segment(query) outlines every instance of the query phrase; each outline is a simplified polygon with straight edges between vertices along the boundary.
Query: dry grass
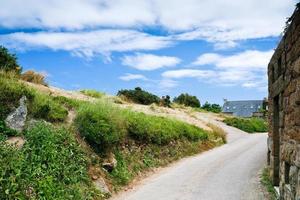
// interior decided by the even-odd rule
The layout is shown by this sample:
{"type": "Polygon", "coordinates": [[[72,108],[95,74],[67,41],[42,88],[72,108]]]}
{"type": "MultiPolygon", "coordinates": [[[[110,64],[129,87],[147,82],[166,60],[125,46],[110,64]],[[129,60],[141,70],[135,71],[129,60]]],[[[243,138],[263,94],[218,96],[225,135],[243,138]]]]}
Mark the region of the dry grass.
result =
{"type": "Polygon", "coordinates": [[[28,71],[24,72],[25,73],[21,74],[21,77],[20,78],[25,81],[33,83],[42,85],[47,86],[48,86],[48,85],[45,80],[45,75],[42,74],[31,70],[28,71]]]}
{"type": "Polygon", "coordinates": [[[226,143],[227,143],[227,138],[226,136],[227,134],[222,128],[211,123],[209,123],[208,126],[213,130],[213,134],[218,138],[222,138],[223,142],[226,143]]]}

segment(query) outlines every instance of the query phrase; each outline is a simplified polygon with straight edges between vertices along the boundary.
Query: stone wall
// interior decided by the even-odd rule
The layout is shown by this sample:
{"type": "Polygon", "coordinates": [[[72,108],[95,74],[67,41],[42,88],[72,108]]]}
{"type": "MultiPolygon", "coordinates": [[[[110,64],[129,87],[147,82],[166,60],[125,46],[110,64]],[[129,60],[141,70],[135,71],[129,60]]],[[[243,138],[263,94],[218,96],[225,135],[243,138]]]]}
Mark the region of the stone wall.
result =
{"type": "Polygon", "coordinates": [[[268,142],[268,163],[271,170],[270,175],[274,185],[279,186],[280,194],[280,199],[295,200],[300,200],[300,10],[298,5],[290,20],[290,23],[287,28],[283,37],[270,61],[268,67],[269,89],[269,118],[270,128],[268,142]]]}

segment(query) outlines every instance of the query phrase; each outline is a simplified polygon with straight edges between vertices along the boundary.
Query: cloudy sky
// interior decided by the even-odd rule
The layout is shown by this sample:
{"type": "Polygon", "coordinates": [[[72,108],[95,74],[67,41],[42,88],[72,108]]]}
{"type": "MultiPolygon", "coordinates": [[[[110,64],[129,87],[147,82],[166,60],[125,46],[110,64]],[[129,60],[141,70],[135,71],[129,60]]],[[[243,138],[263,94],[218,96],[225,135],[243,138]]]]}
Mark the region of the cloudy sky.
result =
{"type": "Polygon", "coordinates": [[[119,89],[132,88],[139,86],[160,96],[168,94],[173,97],[183,92],[187,92],[199,97],[202,103],[206,101],[221,103],[224,97],[230,100],[251,99],[261,99],[267,95],[267,81],[266,72],[268,62],[279,41],[285,25],[286,18],[292,14],[296,0],[196,0],[25,0],[0,0],[0,44],[5,46],[18,55],[20,63],[25,70],[32,69],[47,74],[47,79],[50,84],[61,88],[76,90],[80,88],[89,88],[99,90],[114,95],[119,89]]]}

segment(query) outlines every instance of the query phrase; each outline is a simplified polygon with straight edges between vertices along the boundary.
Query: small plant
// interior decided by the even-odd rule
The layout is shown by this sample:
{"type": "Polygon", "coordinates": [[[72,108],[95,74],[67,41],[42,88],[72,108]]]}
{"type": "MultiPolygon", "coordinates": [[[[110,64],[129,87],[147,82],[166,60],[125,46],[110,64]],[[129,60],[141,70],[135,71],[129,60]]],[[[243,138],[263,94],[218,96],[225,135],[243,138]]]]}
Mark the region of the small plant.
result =
{"type": "Polygon", "coordinates": [[[139,87],[137,87],[133,90],[122,90],[118,91],[117,96],[124,97],[123,99],[131,101],[135,103],[143,104],[145,105],[149,105],[153,103],[159,103],[160,99],[159,97],[155,95],[143,90],[139,87]]]}
{"type": "Polygon", "coordinates": [[[187,106],[199,108],[200,107],[200,103],[199,99],[195,96],[190,95],[186,93],[184,94],[182,94],[177,97],[174,98],[173,102],[176,103],[181,104],[187,106]]]}
{"type": "Polygon", "coordinates": [[[269,176],[269,168],[264,168],[262,174],[260,178],[261,178],[260,182],[264,185],[268,192],[270,197],[270,200],[274,200],[278,199],[276,197],[276,192],[272,183],[269,176]]]}
{"type": "Polygon", "coordinates": [[[17,135],[17,132],[7,127],[4,121],[0,120],[0,135],[7,136],[13,136],[17,135]]]}
{"type": "Polygon", "coordinates": [[[268,126],[267,122],[263,119],[257,118],[240,118],[235,117],[231,118],[226,118],[224,121],[226,124],[237,128],[249,133],[260,132],[267,132],[268,130],[268,126]]]}
{"type": "Polygon", "coordinates": [[[31,70],[27,71],[21,74],[21,79],[25,81],[37,84],[42,84],[40,85],[48,86],[48,85],[45,80],[45,75],[42,74],[31,70]]]}
{"type": "Polygon", "coordinates": [[[85,89],[87,90],[80,90],[80,94],[81,93],[88,96],[95,98],[100,98],[104,96],[106,94],[95,90],[89,90],[85,89]]]}

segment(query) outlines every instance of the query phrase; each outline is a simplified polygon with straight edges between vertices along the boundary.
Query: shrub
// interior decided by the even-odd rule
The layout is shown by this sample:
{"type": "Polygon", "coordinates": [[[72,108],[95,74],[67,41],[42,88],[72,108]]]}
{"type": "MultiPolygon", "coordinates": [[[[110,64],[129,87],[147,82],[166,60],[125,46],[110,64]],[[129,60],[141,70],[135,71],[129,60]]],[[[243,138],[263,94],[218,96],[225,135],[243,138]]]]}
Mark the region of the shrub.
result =
{"type": "Polygon", "coordinates": [[[22,74],[21,75],[21,79],[25,81],[37,84],[42,84],[40,85],[48,86],[48,85],[45,81],[45,76],[43,74],[35,72],[31,70],[27,71],[22,74]]]}
{"type": "Polygon", "coordinates": [[[237,128],[249,133],[260,132],[266,132],[268,131],[268,127],[267,123],[264,119],[256,118],[248,118],[250,119],[243,118],[239,118],[233,117],[235,118],[226,118],[224,121],[226,124],[237,128]]]}
{"type": "Polygon", "coordinates": [[[167,107],[171,107],[171,105],[170,96],[168,95],[164,96],[160,99],[159,105],[162,106],[167,107]]]}
{"type": "Polygon", "coordinates": [[[80,92],[85,95],[95,98],[100,98],[104,96],[105,94],[101,92],[94,90],[89,90],[85,89],[87,90],[81,90],[80,92]]]}
{"type": "Polygon", "coordinates": [[[101,101],[94,104],[88,103],[81,106],[78,111],[77,116],[75,120],[75,124],[82,137],[86,138],[87,141],[98,149],[102,152],[104,152],[112,148],[117,144],[121,142],[125,136],[126,132],[127,125],[125,119],[122,115],[121,111],[116,107],[107,102],[101,101]]]}
{"type": "Polygon", "coordinates": [[[16,131],[9,128],[8,128],[3,120],[0,120],[0,135],[8,136],[12,136],[17,135],[17,132],[16,131]]]}
{"type": "Polygon", "coordinates": [[[22,70],[20,66],[19,66],[17,62],[17,58],[15,54],[13,54],[9,53],[8,49],[3,46],[0,46],[0,70],[9,71],[13,71],[17,73],[18,74],[20,74],[22,70]]]}
{"type": "Polygon", "coordinates": [[[92,199],[95,193],[87,174],[87,163],[86,156],[80,147],[73,135],[64,129],[60,128],[54,128],[43,123],[38,123],[35,127],[25,132],[26,143],[20,151],[4,143],[0,143],[0,199],[92,199]]]}
{"type": "Polygon", "coordinates": [[[159,97],[155,95],[143,90],[139,87],[137,87],[133,90],[122,90],[118,91],[117,96],[122,96],[129,100],[140,104],[149,105],[153,103],[159,103],[159,97]]]}
{"type": "Polygon", "coordinates": [[[186,93],[184,94],[182,94],[177,97],[174,98],[173,102],[176,103],[181,104],[186,106],[195,107],[200,107],[200,103],[199,99],[195,96],[192,96],[186,93]]]}
{"type": "Polygon", "coordinates": [[[216,113],[220,113],[221,111],[222,110],[220,105],[218,104],[211,104],[207,102],[201,107],[201,108],[207,111],[216,113]]]}
{"type": "Polygon", "coordinates": [[[45,94],[35,92],[33,100],[31,104],[30,105],[30,113],[36,118],[44,119],[50,122],[61,122],[65,120],[68,114],[68,112],[66,108],[59,103],[54,101],[53,99],[45,94]]]}

